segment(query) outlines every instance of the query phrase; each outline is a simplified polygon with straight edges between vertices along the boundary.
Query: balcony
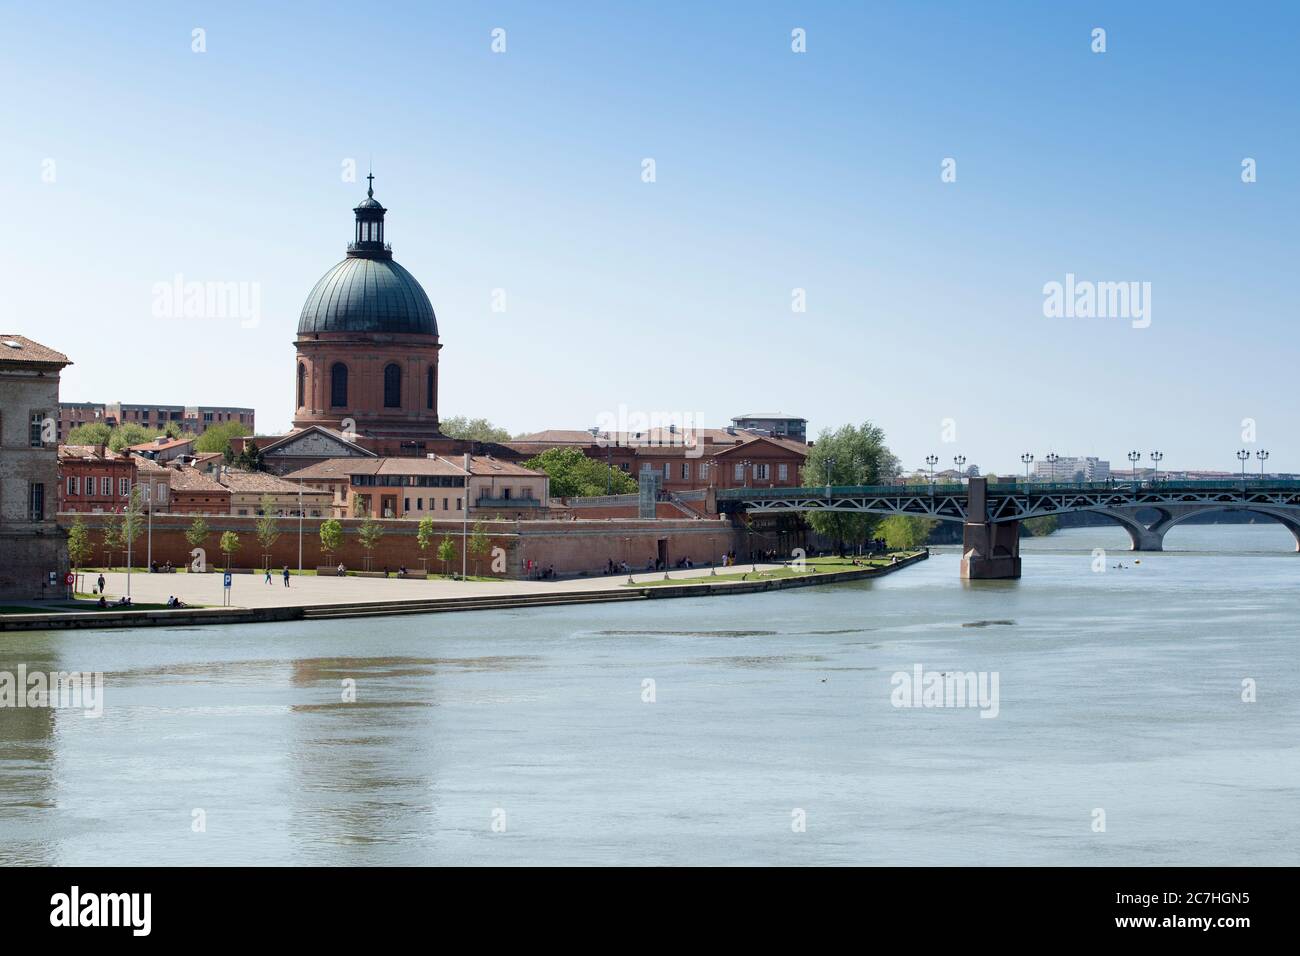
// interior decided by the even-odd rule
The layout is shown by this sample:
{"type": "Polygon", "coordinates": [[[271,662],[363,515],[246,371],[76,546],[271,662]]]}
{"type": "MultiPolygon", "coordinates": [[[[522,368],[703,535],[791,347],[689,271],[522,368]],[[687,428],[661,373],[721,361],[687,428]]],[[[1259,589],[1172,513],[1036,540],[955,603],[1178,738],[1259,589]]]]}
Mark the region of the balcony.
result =
{"type": "Polygon", "coordinates": [[[475,500],[473,507],[477,509],[492,508],[510,509],[533,508],[538,508],[542,506],[540,500],[531,496],[515,497],[490,497],[484,496],[475,500]]]}

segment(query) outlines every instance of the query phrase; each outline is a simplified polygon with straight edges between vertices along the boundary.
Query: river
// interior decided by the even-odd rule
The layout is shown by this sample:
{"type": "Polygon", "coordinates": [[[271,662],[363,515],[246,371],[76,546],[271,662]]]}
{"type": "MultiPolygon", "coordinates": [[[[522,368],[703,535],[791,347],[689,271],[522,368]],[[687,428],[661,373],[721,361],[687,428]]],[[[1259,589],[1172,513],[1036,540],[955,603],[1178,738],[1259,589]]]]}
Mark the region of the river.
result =
{"type": "Polygon", "coordinates": [[[1179,526],[1162,554],[1129,554],[1119,528],[1077,528],[1026,543],[1021,581],[962,584],[954,548],[879,581],[726,598],[246,626],[0,635],[0,670],[104,672],[103,716],[67,709],[0,708],[0,863],[73,864],[1295,864],[1300,843],[1300,697],[1290,687],[1300,656],[1300,554],[1278,525],[1179,526]],[[893,674],[936,671],[997,675],[996,717],[976,707],[895,707],[893,674]],[[345,681],[355,681],[355,702],[344,702],[345,681]]]}

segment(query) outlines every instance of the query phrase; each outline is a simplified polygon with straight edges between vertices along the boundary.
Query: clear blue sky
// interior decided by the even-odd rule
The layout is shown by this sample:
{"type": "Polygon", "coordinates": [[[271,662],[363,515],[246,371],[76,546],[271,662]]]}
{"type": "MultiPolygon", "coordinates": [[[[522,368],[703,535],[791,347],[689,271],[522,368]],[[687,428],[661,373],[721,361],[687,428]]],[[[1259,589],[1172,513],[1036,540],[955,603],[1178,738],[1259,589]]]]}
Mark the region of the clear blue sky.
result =
{"type": "Polygon", "coordinates": [[[700,415],[712,425],[744,412],[779,409],[807,416],[813,430],[868,419],[880,424],[909,468],[932,452],[1007,473],[1023,451],[1109,456],[1160,447],[1167,466],[1235,468],[1242,418],[1254,418],[1271,467],[1300,471],[1296,369],[1298,176],[1296,6],[1163,3],[292,4],[268,13],[260,3],[4,4],[0,51],[0,194],[9,227],[0,232],[5,291],[0,324],[68,352],[64,399],[255,406],[261,432],[286,429],[292,411],[293,337],[300,306],[317,278],[342,257],[364,184],[341,181],[343,160],[373,161],[396,258],[424,284],[440,320],[442,413],[484,416],[514,431],[587,426],[618,408],[700,415]],[[1152,283],[1151,327],[1119,319],[1044,318],[1042,286],[1065,278],[1152,283]],[[187,280],[259,283],[262,320],[154,318],[151,289],[179,273],[187,280]],[[1241,183],[1242,158],[1258,161],[1258,183],[1241,183]],[[808,312],[791,313],[791,289],[807,289],[808,312]],[[806,29],[808,53],[790,52],[792,28],[806,29]],[[957,159],[957,182],[939,181],[943,158],[957,159]],[[1107,29],[1107,53],[1092,53],[1090,32],[1107,29]],[[506,29],[507,53],[490,52],[494,27],[506,29]],[[656,159],[657,183],[640,181],[644,157],[656,159]],[[205,28],[207,53],[191,52],[193,28],[205,28]],[[494,288],[506,290],[507,312],[490,311],[494,288]],[[957,442],[941,442],[942,420],[954,419],[957,442]]]}

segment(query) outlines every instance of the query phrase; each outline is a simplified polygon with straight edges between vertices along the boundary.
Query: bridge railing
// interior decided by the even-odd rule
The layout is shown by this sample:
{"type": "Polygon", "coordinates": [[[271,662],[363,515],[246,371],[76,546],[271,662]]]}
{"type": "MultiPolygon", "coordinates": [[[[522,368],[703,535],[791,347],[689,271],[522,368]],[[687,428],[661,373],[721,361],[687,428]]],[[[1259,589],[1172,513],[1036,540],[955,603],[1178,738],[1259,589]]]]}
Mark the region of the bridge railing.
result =
{"type": "MultiPolygon", "coordinates": [[[[1206,479],[1171,481],[1161,479],[1078,482],[1062,482],[1020,481],[990,483],[987,488],[989,498],[1030,494],[1118,492],[1150,491],[1160,493],[1183,492],[1202,493],[1218,491],[1240,493],[1244,488],[1249,491],[1300,491],[1300,479],[1272,479],[1247,476],[1244,482],[1240,479],[1206,479]]],[[[829,487],[831,497],[965,495],[968,487],[963,483],[920,483],[829,487]]],[[[827,497],[827,486],[806,486],[791,488],[738,488],[720,489],[716,492],[718,500],[758,500],[797,497],[827,497]]]]}

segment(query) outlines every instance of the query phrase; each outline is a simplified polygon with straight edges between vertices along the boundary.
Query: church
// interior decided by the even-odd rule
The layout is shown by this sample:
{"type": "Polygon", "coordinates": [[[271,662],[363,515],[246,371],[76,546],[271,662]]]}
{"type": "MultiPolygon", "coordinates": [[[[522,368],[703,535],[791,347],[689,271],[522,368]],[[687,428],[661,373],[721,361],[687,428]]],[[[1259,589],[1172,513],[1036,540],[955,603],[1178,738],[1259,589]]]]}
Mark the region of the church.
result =
{"type": "Polygon", "coordinates": [[[323,275],[308,295],[298,320],[295,346],[293,432],[256,439],[266,469],[281,475],[325,458],[453,456],[469,453],[513,460],[522,456],[507,446],[448,438],[439,431],[438,403],[440,342],[437,318],[429,298],[419,281],[396,261],[386,237],[385,216],[388,210],[375,198],[371,173],[366,196],[354,209],[354,228],[344,258],[323,275]]]}

